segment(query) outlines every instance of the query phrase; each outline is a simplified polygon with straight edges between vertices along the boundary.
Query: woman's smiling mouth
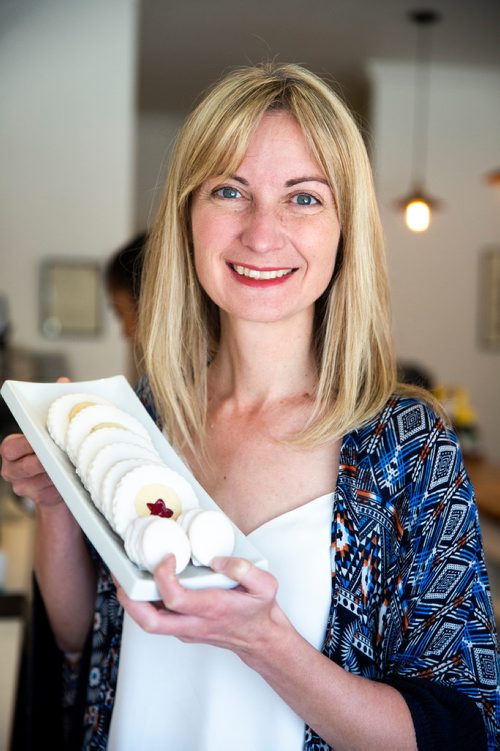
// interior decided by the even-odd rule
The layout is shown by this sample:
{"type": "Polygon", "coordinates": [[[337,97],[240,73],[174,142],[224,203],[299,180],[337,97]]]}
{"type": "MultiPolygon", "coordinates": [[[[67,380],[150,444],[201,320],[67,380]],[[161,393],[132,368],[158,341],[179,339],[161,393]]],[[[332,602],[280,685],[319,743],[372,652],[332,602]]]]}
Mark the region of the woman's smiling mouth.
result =
{"type": "Polygon", "coordinates": [[[280,280],[291,275],[296,269],[292,268],[259,269],[232,263],[228,263],[228,265],[236,275],[242,278],[242,280],[265,281],[273,281],[280,280]]]}

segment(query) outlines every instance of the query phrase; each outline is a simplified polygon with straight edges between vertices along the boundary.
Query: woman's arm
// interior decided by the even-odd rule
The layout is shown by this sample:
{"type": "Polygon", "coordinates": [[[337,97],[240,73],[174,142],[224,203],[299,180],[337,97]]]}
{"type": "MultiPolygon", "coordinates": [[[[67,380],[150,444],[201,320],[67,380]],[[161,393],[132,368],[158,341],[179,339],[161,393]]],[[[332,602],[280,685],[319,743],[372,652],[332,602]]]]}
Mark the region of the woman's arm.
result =
{"type": "Polygon", "coordinates": [[[63,652],[81,652],[92,621],[95,597],[95,572],[82,532],[24,436],[12,435],[4,439],[0,447],[3,479],[11,483],[14,493],[31,498],[35,504],[36,512],[34,567],[36,576],[57,644],[63,652]]]}
{"type": "Polygon", "coordinates": [[[263,677],[295,712],[337,751],[376,749],[404,751],[417,749],[411,714],[400,693],[390,686],[350,674],[320,653],[298,634],[276,603],[277,583],[273,576],[244,560],[235,558],[215,559],[213,567],[239,583],[241,587],[231,590],[187,590],[180,585],[174,573],[174,561],[170,555],[157,569],[155,577],[165,608],[130,600],[118,589],[119,600],[127,611],[147,632],[174,635],[183,641],[207,643],[233,651],[250,667],[260,673],[263,677]]]}
{"type": "MultiPolygon", "coordinates": [[[[386,679],[402,693],[412,712],[419,748],[495,749],[499,731],[498,694],[499,667],[495,623],[473,489],[464,467],[458,438],[427,405],[404,400],[391,417],[396,424],[411,424],[411,433],[402,437],[399,455],[404,480],[404,491],[397,495],[409,505],[399,508],[402,531],[395,575],[398,585],[397,601],[405,620],[388,619],[386,626],[386,679]]],[[[376,451],[382,462],[391,438],[389,426],[387,440],[382,437],[376,451]]],[[[381,466],[376,466],[373,471],[380,476],[381,466]]]]}

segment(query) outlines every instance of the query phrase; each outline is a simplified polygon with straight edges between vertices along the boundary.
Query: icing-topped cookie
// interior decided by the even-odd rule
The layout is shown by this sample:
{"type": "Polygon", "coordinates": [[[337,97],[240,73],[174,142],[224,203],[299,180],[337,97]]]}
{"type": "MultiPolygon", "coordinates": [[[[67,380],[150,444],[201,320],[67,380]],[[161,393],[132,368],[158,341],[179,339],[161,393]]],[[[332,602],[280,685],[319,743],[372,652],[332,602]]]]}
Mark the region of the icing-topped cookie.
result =
{"type": "Polygon", "coordinates": [[[112,515],[111,510],[113,497],[118,483],[126,473],[137,467],[143,466],[144,459],[132,458],[121,460],[115,463],[106,473],[103,478],[100,489],[99,497],[93,500],[96,505],[106,518],[111,525],[112,515]]]}
{"type": "Polygon", "coordinates": [[[142,446],[125,442],[117,442],[102,447],[96,454],[89,467],[85,477],[82,480],[87,488],[94,502],[101,496],[101,487],[104,476],[111,467],[119,461],[125,459],[140,459],[151,462],[161,462],[158,452],[152,447],[142,446]]]}
{"type": "Polygon", "coordinates": [[[123,537],[128,524],[137,516],[163,515],[167,518],[176,519],[180,513],[199,506],[197,497],[189,482],[175,471],[163,465],[145,464],[126,473],[118,483],[110,504],[109,513],[111,525],[118,534],[123,537]]]}
{"type": "Polygon", "coordinates": [[[89,434],[82,442],[78,451],[76,462],[76,471],[86,486],[86,474],[91,463],[99,450],[105,446],[116,443],[126,443],[150,448],[154,450],[153,443],[149,436],[140,435],[125,428],[110,428],[101,428],[89,434]]]}
{"type": "Polygon", "coordinates": [[[96,395],[85,393],[69,393],[61,396],[54,400],[50,406],[47,416],[46,422],[48,431],[54,441],[61,449],[65,450],[66,444],[66,434],[70,421],[83,409],[89,406],[102,405],[112,405],[109,401],[96,395]]]}
{"type": "Polygon", "coordinates": [[[114,406],[97,405],[87,407],[74,416],[69,423],[66,433],[66,440],[65,449],[72,463],[76,464],[79,449],[84,439],[91,433],[99,429],[112,427],[117,428],[124,428],[143,436],[148,436],[148,432],[138,420],[124,411],[114,406]]]}

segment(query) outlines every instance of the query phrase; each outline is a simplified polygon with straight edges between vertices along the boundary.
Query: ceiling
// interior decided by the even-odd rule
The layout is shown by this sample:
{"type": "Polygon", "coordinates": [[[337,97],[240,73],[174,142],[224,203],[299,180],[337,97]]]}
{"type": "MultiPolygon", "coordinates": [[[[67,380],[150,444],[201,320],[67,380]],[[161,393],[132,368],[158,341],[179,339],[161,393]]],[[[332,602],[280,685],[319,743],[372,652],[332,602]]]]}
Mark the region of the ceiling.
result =
{"type": "Polygon", "coordinates": [[[231,66],[252,63],[275,58],[284,62],[298,62],[336,81],[353,107],[361,113],[365,110],[368,91],[366,64],[371,57],[415,62],[417,29],[408,16],[409,11],[422,8],[435,10],[441,14],[441,21],[432,28],[432,61],[442,63],[500,67],[500,0],[434,0],[426,6],[410,0],[177,0],[141,0],[139,14],[139,45],[138,100],[140,109],[185,111],[205,88],[231,66]]]}

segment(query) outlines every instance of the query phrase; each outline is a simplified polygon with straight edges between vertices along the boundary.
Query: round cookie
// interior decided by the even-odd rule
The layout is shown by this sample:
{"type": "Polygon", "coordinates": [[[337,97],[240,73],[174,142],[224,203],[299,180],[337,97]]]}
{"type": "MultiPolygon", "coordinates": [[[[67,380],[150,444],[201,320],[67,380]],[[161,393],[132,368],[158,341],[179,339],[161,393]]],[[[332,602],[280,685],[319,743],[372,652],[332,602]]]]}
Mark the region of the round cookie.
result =
{"type": "Polygon", "coordinates": [[[193,565],[209,566],[213,558],[217,556],[228,556],[233,553],[235,542],[235,534],[233,525],[227,517],[220,511],[216,509],[200,509],[192,512],[188,512],[183,522],[182,518],[180,524],[185,529],[191,546],[193,565]]]}
{"type": "Polygon", "coordinates": [[[70,421],[66,434],[66,442],[65,449],[71,461],[75,465],[79,449],[84,439],[92,432],[105,427],[122,427],[143,436],[149,436],[145,427],[134,417],[122,410],[114,406],[99,406],[90,406],[82,410],[70,421]]]}
{"type": "Polygon", "coordinates": [[[177,523],[181,525],[185,532],[188,533],[190,523],[196,514],[197,515],[202,510],[199,506],[182,512],[177,519],[177,523]]]}
{"type": "Polygon", "coordinates": [[[64,450],[66,443],[66,432],[72,418],[81,410],[89,406],[100,405],[112,405],[109,401],[93,394],[85,393],[69,393],[56,398],[50,405],[47,415],[46,423],[49,434],[57,445],[64,450]]]}
{"type": "Polygon", "coordinates": [[[103,514],[112,526],[112,501],[117,485],[121,478],[131,470],[144,465],[144,459],[133,458],[120,460],[109,469],[104,476],[101,484],[98,498],[93,499],[96,506],[103,514]]]}
{"type": "Polygon", "coordinates": [[[182,511],[199,506],[198,500],[190,483],[175,471],[163,465],[151,464],[145,464],[126,473],[117,484],[115,492],[111,501],[109,513],[111,525],[119,535],[123,536],[128,524],[137,516],[159,515],[163,512],[175,520],[182,511]]]}
{"type": "Polygon", "coordinates": [[[86,483],[86,474],[91,463],[98,451],[105,446],[114,443],[126,443],[148,447],[154,449],[152,441],[149,437],[143,436],[124,428],[101,428],[89,434],[82,442],[78,451],[76,462],[76,469],[85,486],[86,483]]]}
{"type": "Polygon", "coordinates": [[[110,468],[117,462],[124,459],[140,459],[151,462],[161,461],[159,455],[153,447],[146,447],[124,442],[120,442],[107,445],[101,448],[96,454],[90,465],[85,478],[81,478],[93,499],[98,499],[101,494],[101,487],[103,478],[110,468]]]}
{"type": "Polygon", "coordinates": [[[176,573],[182,572],[189,563],[191,550],[188,538],[181,526],[171,519],[153,516],[152,517],[136,518],[127,526],[124,539],[125,550],[130,559],[138,566],[152,573],[164,557],[168,554],[174,554],[176,561],[176,573]]]}
{"type": "Polygon", "coordinates": [[[140,545],[142,532],[144,526],[149,524],[152,517],[136,517],[127,527],[123,538],[124,548],[126,553],[130,560],[138,566],[141,567],[141,549],[140,545]]]}

